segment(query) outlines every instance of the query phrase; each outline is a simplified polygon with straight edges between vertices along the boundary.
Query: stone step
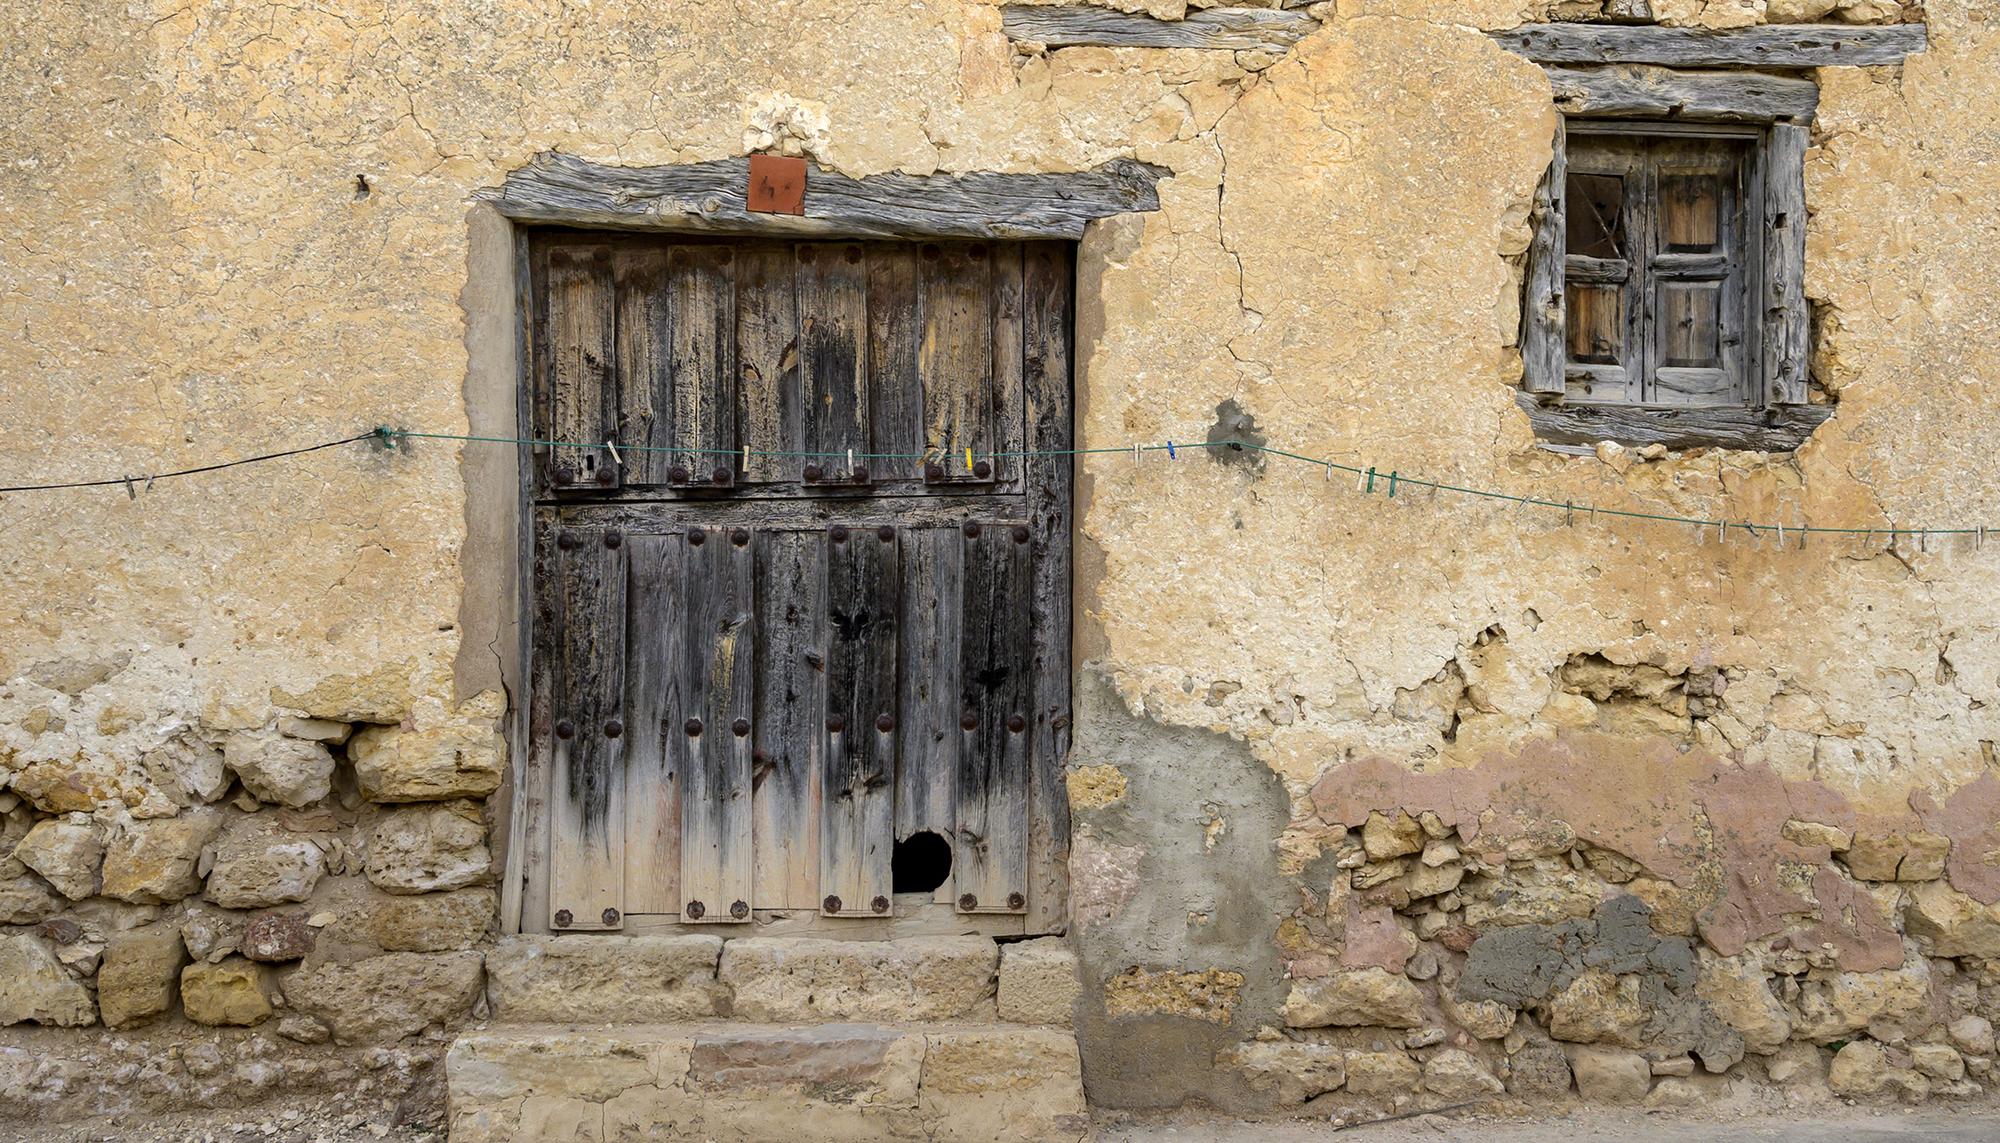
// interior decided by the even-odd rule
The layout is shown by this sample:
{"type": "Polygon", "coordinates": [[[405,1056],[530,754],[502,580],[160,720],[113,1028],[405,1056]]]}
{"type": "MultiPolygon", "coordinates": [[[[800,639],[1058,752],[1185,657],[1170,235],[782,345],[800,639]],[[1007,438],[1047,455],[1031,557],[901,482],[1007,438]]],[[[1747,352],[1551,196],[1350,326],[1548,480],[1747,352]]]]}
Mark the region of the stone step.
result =
{"type": "Polygon", "coordinates": [[[498,1026],[465,1032],[454,1041],[446,1058],[451,1143],[554,1140],[699,1139],[720,1141],[915,1140],[1079,1140],[1089,1131],[1075,1038],[1067,1030],[1009,1024],[821,1024],[802,1026],[698,1021],[660,1025],[498,1026]]]}

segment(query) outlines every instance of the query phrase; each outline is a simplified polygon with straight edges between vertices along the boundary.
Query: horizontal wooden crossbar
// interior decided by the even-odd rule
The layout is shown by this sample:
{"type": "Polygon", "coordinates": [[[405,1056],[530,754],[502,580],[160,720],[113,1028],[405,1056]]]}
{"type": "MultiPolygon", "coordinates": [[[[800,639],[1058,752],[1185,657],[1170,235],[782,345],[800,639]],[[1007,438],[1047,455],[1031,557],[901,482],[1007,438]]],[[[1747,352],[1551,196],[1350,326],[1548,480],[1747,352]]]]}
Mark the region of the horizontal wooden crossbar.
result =
{"type": "Polygon", "coordinates": [[[1692,68],[1762,67],[1785,68],[1892,65],[1927,49],[1927,26],[1920,24],[1869,26],[1825,25],[1771,25],[1725,30],[1596,24],[1547,23],[1530,25],[1491,34],[1505,48],[1534,61],[1552,64],[1640,64],[1692,68]]]}
{"type": "Polygon", "coordinates": [[[1262,8],[1217,8],[1191,12],[1182,20],[1168,20],[1092,6],[1058,7],[1031,5],[1009,5],[1002,8],[1003,31],[1013,40],[1038,42],[1051,47],[1085,46],[1284,51],[1319,27],[1319,21],[1304,11],[1262,8]]]}

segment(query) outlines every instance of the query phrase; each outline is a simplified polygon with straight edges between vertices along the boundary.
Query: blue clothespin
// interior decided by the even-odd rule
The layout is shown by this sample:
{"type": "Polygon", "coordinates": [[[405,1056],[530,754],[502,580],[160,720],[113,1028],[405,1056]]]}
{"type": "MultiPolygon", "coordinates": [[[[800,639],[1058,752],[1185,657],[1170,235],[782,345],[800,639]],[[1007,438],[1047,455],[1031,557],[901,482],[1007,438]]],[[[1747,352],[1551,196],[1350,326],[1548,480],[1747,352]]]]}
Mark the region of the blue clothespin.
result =
{"type": "Polygon", "coordinates": [[[1176,459],[1177,456],[1174,443],[1169,439],[1166,443],[1170,460],[1176,459]]]}
{"type": "Polygon", "coordinates": [[[1390,475],[1387,495],[1392,499],[1395,495],[1399,476],[1397,472],[1393,470],[1390,475]]]}

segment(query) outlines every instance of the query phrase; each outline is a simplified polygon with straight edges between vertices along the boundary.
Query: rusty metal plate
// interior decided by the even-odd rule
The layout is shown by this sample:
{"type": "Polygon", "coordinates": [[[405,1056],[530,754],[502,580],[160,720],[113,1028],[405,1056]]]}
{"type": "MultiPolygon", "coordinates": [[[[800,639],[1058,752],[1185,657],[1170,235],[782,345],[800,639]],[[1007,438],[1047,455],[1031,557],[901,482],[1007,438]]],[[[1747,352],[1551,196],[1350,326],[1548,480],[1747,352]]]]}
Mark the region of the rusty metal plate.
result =
{"type": "Polygon", "coordinates": [[[807,171],[805,159],[766,155],[750,155],[746,208],[752,212],[803,215],[807,171]]]}

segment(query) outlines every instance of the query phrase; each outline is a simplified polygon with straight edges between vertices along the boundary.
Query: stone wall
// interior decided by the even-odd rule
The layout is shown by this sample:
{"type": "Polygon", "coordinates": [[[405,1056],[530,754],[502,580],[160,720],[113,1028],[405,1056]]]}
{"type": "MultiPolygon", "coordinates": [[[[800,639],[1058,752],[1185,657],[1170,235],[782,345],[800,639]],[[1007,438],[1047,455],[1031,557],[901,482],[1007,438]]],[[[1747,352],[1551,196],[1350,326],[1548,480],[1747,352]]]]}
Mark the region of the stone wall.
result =
{"type": "MultiPolygon", "coordinates": [[[[1248,418],[1273,446],[1463,484],[1659,512],[1861,527],[1996,519],[1993,266],[2000,141],[1991,124],[2000,24],[1974,0],[1930,0],[1931,49],[1898,69],[1827,69],[1807,168],[1815,383],[1839,409],[1798,455],[1538,451],[1514,400],[1519,260],[1554,121],[1543,76],[1482,33],[1532,19],[1639,15],[1628,0],[1340,0],[1311,7],[1320,28],[1284,54],[1015,45],[986,2],[468,6],[15,3],[0,5],[15,146],[0,176],[0,411],[5,484],[161,471],[394,425],[450,433],[467,427],[468,197],[548,148],[634,165],[786,149],[847,173],[1082,169],[1125,155],[1168,167],[1160,212],[1101,223],[1084,240],[1079,288],[1079,444],[1198,439],[1248,418]]],[[[1390,1107],[1420,1099],[1694,1099],[1736,1088],[1946,1099],[1986,1086],[2000,953],[1994,556],[1964,541],[1787,544],[1498,509],[1445,494],[1361,495],[1297,466],[1097,456],[1080,465],[1073,933],[1086,988],[1076,1014],[1086,1085],[1099,1102],[1390,1107]]],[[[358,446],[148,486],[0,496],[0,793],[4,1097],[92,1083],[100,1065],[168,1093],[319,1080],[394,1100],[478,1004],[497,878],[488,837],[505,771],[503,655],[465,627],[496,604],[467,519],[466,451],[442,441],[391,451],[358,446]]],[[[1660,22],[1893,21],[1917,12],[1884,0],[1651,0],[1660,22]]],[[[1180,0],[1127,5],[1178,18],[1180,0]]]]}

